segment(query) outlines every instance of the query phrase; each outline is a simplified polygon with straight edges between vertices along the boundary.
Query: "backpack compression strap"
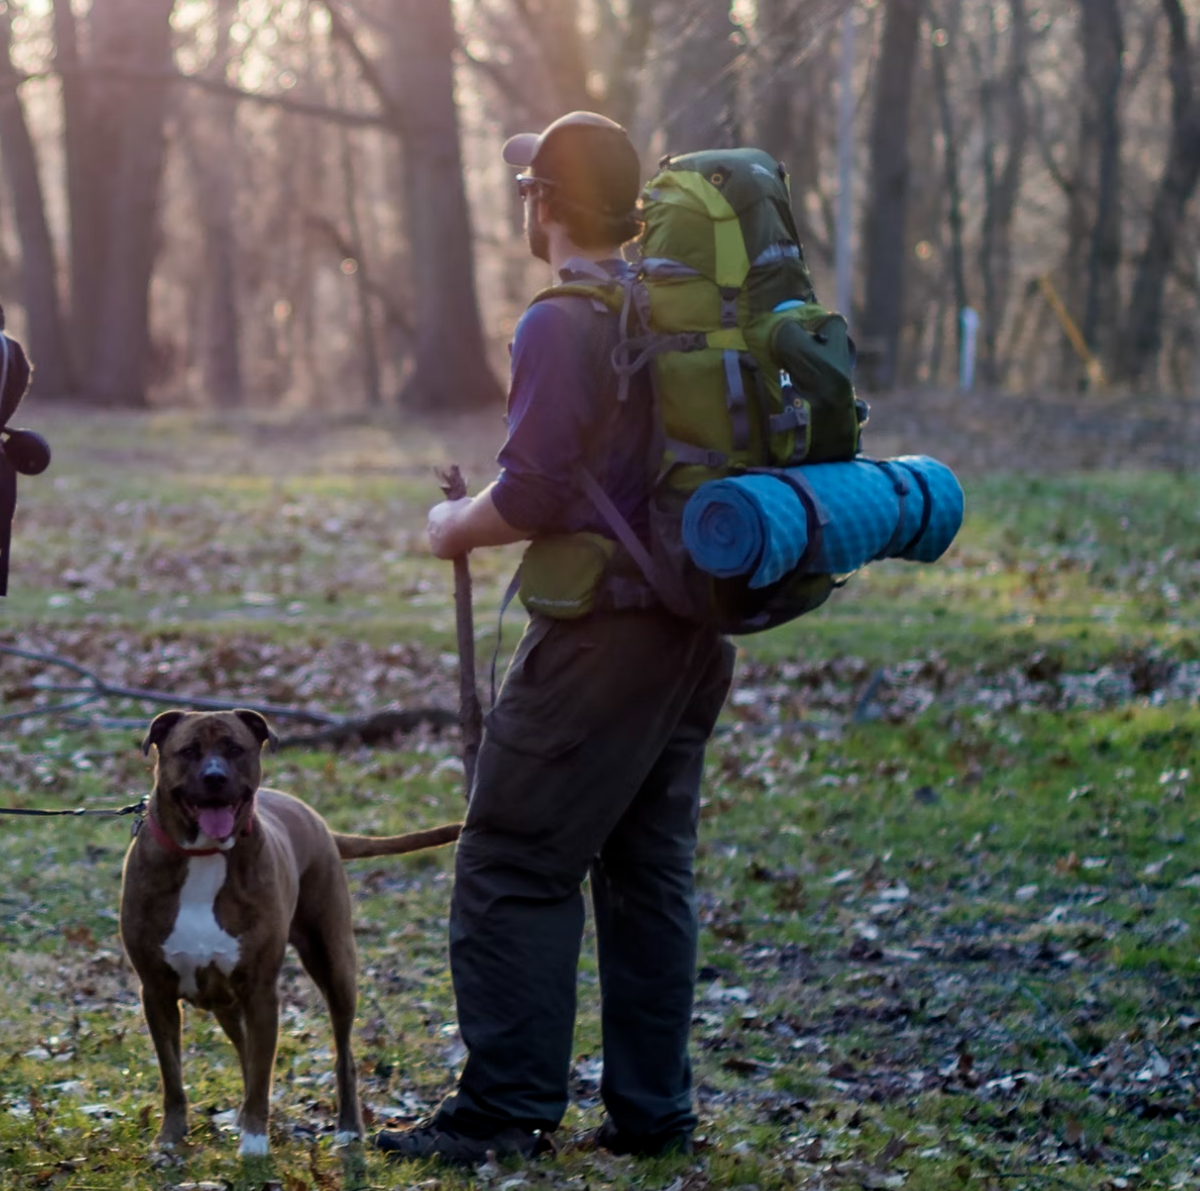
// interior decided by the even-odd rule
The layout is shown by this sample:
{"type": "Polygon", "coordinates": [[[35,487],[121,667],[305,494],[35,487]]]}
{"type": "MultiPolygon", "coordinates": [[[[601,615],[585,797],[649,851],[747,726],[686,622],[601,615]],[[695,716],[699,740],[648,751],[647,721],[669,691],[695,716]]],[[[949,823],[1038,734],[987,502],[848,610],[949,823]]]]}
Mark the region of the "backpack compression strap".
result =
{"type": "Polygon", "coordinates": [[[679,590],[679,585],[651,555],[611,499],[591,473],[582,466],[577,473],[584,490],[618,539],[636,563],[660,601],[670,611],[682,614],[681,610],[687,607],[686,595],[679,590]]]}

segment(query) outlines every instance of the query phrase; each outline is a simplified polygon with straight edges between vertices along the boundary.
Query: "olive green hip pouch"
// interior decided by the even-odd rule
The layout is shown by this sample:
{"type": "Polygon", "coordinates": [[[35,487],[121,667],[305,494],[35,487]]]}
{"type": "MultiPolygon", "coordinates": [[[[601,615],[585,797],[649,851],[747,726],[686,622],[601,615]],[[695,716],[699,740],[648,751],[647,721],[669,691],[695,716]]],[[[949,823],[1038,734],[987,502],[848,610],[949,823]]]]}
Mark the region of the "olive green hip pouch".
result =
{"type": "Polygon", "coordinates": [[[593,611],[617,549],[615,542],[598,534],[582,532],[573,534],[553,535],[534,539],[525,550],[520,569],[518,595],[527,612],[559,619],[576,619],[593,611]]]}

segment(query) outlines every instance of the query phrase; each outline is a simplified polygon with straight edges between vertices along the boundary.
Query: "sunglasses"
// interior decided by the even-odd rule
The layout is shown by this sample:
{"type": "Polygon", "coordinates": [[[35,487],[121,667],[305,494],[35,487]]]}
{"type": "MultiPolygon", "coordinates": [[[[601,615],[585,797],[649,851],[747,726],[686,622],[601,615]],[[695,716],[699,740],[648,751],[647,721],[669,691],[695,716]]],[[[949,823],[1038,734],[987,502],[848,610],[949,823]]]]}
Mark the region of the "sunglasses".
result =
{"type": "Polygon", "coordinates": [[[538,177],[534,175],[523,174],[516,177],[519,194],[522,199],[527,199],[531,194],[535,194],[539,187],[553,187],[554,183],[550,180],[538,177]]]}

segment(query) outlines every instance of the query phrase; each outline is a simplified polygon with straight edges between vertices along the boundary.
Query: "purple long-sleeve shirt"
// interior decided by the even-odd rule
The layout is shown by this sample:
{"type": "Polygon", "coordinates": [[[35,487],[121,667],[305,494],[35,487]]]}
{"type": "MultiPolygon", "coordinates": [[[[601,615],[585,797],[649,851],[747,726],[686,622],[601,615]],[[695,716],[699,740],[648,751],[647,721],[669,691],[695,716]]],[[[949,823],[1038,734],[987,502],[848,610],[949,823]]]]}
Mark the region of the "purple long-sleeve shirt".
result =
{"type": "MultiPolygon", "coordinates": [[[[616,335],[613,317],[596,311],[588,299],[575,296],[542,300],[531,305],[517,325],[512,348],[512,371],[508,410],[508,438],[497,458],[502,470],[492,494],[495,507],[508,524],[536,535],[585,531],[616,537],[580,486],[577,478],[581,466],[588,468],[638,535],[645,538],[651,471],[651,412],[649,382],[645,372],[634,377],[626,403],[618,408],[616,378],[608,358],[616,335]]],[[[629,266],[615,259],[601,264],[610,275],[619,276],[629,266]]]]}

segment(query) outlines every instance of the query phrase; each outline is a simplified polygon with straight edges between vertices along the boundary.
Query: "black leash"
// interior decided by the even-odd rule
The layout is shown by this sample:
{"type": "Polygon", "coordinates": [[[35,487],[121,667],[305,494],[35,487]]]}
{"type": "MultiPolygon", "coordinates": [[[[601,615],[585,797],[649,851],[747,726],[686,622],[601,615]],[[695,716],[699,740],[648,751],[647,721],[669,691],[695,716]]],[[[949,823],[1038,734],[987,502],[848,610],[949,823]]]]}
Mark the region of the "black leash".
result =
{"type": "Polygon", "coordinates": [[[81,807],[66,809],[18,808],[0,807],[0,815],[35,816],[41,817],[98,815],[114,817],[132,815],[143,816],[148,801],[144,798],[136,803],[114,809],[93,809],[81,807]]]}

